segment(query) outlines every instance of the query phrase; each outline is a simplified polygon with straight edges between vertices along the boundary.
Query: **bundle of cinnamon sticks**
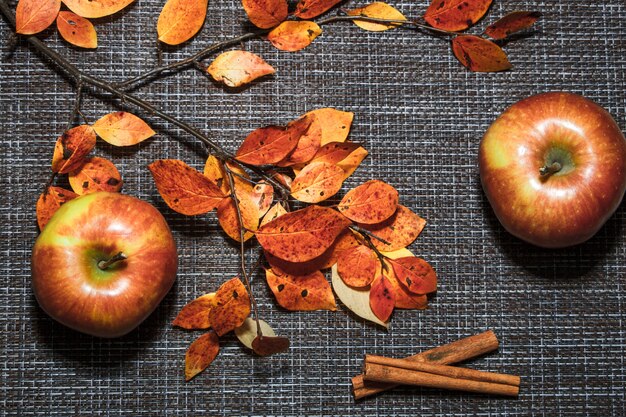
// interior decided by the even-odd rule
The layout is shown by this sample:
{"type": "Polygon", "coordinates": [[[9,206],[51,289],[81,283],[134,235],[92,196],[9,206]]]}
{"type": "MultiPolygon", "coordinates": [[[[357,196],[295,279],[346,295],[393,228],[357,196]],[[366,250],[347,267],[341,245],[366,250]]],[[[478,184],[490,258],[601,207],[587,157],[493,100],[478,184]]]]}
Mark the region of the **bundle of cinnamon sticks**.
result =
{"type": "Polygon", "coordinates": [[[366,354],[363,374],[352,377],[353,391],[355,399],[360,399],[392,388],[399,385],[413,385],[433,388],[457,390],[488,394],[515,396],[519,394],[520,376],[481,371],[447,365],[467,360],[498,349],[499,343],[494,331],[487,331],[480,334],[462,339],[418,354],[404,359],[396,359],[366,354]]]}

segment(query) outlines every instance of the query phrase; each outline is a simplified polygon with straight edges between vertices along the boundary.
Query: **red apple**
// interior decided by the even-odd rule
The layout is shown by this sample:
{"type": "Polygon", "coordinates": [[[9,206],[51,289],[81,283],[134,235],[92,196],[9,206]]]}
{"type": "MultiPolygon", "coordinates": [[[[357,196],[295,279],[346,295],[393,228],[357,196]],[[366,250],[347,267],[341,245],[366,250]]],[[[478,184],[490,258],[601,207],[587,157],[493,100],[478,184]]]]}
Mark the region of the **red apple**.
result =
{"type": "Polygon", "coordinates": [[[607,111],[593,102],[579,95],[563,92],[551,92],[530,97],[518,102],[505,111],[488,129],[480,145],[479,156],[480,177],[486,195],[498,219],[511,234],[538,246],[554,248],[579,244],[593,236],[616,210],[622,200],[626,187],[626,141],[618,126],[607,111]]]}
{"type": "Polygon", "coordinates": [[[78,331],[101,337],[117,337],[128,333],[141,323],[157,306],[173,285],[177,268],[177,258],[176,247],[167,223],[158,210],[148,203],[133,197],[117,193],[97,192],[77,198],[62,205],[46,226],[35,243],[32,256],[32,276],[34,293],[41,307],[52,317],[63,324],[78,331]]]}

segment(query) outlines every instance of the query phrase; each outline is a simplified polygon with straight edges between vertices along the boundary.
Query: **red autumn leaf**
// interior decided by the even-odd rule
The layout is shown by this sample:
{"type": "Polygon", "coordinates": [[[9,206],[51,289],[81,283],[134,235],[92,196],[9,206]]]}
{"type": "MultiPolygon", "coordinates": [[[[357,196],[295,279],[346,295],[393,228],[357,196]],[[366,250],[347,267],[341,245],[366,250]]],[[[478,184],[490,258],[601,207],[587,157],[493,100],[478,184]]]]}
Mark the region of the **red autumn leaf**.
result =
{"type": "Polygon", "coordinates": [[[97,34],[93,25],[90,21],[71,12],[67,11],[60,11],[56,20],[58,31],[65,40],[73,45],[84,48],[97,48],[97,34]]]}
{"type": "Polygon", "coordinates": [[[505,38],[513,34],[526,29],[530,27],[541,17],[541,13],[529,11],[516,11],[506,15],[489,26],[485,29],[485,33],[490,37],[497,40],[505,38]]]}
{"type": "Polygon", "coordinates": [[[197,298],[184,306],[172,323],[174,325],[186,329],[206,329],[210,327],[209,314],[210,310],[216,305],[216,293],[207,293],[197,298]]]}
{"type": "Polygon", "coordinates": [[[209,311],[209,318],[211,326],[219,336],[229,332],[242,325],[245,320],[250,314],[250,299],[247,290],[239,278],[235,277],[221,285],[216,293],[215,304],[209,311]]]}
{"type": "MultiPolygon", "coordinates": [[[[406,21],[405,16],[392,6],[383,2],[374,2],[364,7],[350,10],[346,13],[351,16],[362,16],[379,19],[399,21],[406,21]]],[[[367,31],[383,31],[395,28],[401,25],[401,23],[390,23],[386,24],[382,23],[377,23],[365,20],[354,20],[353,22],[358,26],[367,31]]]]}
{"type": "Polygon", "coordinates": [[[338,258],[341,253],[345,250],[361,245],[355,234],[349,229],[343,232],[338,236],[333,244],[328,248],[324,254],[327,255],[323,258],[327,261],[320,264],[319,269],[323,270],[324,269],[330,268],[337,263],[338,258]]]}
{"type": "Polygon", "coordinates": [[[230,189],[224,166],[215,156],[209,155],[205,163],[203,174],[212,182],[218,186],[225,196],[229,193],[230,189]]]}
{"type": "Polygon", "coordinates": [[[208,0],[167,0],[159,16],[157,23],[157,28],[158,40],[169,45],[178,45],[185,42],[190,39],[199,32],[203,25],[207,12],[208,0]]]}
{"type": "Polygon", "coordinates": [[[321,124],[317,122],[316,116],[312,114],[308,114],[303,117],[309,117],[312,121],[307,131],[301,136],[295,149],[284,159],[276,164],[281,167],[285,167],[303,163],[310,161],[315,155],[320,148],[322,136],[322,131],[321,124]]]}
{"type": "Polygon", "coordinates": [[[260,226],[263,226],[273,220],[281,216],[282,215],[287,213],[287,212],[284,208],[281,203],[276,203],[268,210],[261,221],[260,226]]]}
{"type": "Polygon", "coordinates": [[[98,18],[114,14],[121,10],[133,2],[135,0],[63,0],[63,3],[73,12],[80,16],[87,18],[98,18]]]}
{"type": "Polygon", "coordinates": [[[220,188],[203,175],[183,162],[184,161],[169,159],[171,160],[157,160],[148,166],[154,178],[158,190],[164,200],[171,209],[185,215],[194,215],[207,213],[217,207],[225,197],[220,188]]]}
{"type": "Polygon", "coordinates": [[[268,29],[278,25],[286,19],[288,15],[288,5],[286,0],[242,0],[243,7],[251,22],[256,26],[262,29],[268,29]]]}
{"type": "Polygon", "coordinates": [[[510,69],[512,66],[508,60],[506,53],[499,46],[492,42],[481,37],[470,35],[463,35],[452,38],[452,45],[453,53],[462,65],[475,72],[496,72],[510,69]]]}
{"type": "Polygon", "coordinates": [[[78,197],[78,194],[60,187],[50,186],[46,191],[40,195],[36,205],[36,212],[39,229],[42,230],[52,217],[57,210],[66,202],[78,197]]]}
{"type": "Polygon", "coordinates": [[[204,334],[194,341],[189,347],[186,353],[185,360],[185,380],[188,381],[208,367],[216,357],[219,352],[219,340],[217,335],[212,331],[204,334]]]}
{"type": "Polygon", "coordinates": [[[345,173],[339,166],[321,162],[314,162],[305,166],[294,179],[291,188],[291,196],[298,200],[309,203],[316,203],[328,199],[337,193],[341,188],[344,178],[345,173]]]}
{"type": "Polygon", "coordinates": [[[423,309],[427,308],[428,300],[426,295],[419,295],[412,293],[400,282],[396,276],[390,260],[386,260],[385,264],[387,268],[383,270],[383,274],[389,281],[393,289],[395,296],[395,308],[406,309],[423,309]]]}
{"type": "Polygon", "coordinates": [[[333,209],[312,205],[300,210],[285,214],[268,223],[257,230],[256,237],[262,247],[267,251],[278,258],[292,262],[304,262],[315,258],[323,253],[332,245],[335,240],[350,224],[349,220],[333,209]]]}
{"type": "MultiPolygon", "coordinates": [[[[252,187],[248,187],[236,186],[236,192],[240,213],[246,230],[244,234],[244,242],[253,236],[253,232],[257,230],[259,222],[259,209],[253,200],[253,197],[251,193],[252,187]]],[[[241,241],[240,225],[236,207],[232,197],[226,197],[219,205],[217,209],[217,216],[221,227],[231,238],[237,241],[241,241]]]]}
{"type": "Polygon", "coordinates": [[[369,298],[370,307],[377,318],[384,322],[388,321],[392,313],[395,306],[395,294],[394,289],[388,278],[379,273],[379,274],[374,281],[371,286],[369,298]]]}
{"type": "Polygon", "coordinates": [[[141,142],[156,134],[142,119],[128,112],[119,111],[107,114],[95,122],[92,127],[101,138],[112,145],[121,147],[126,146],[131,146],[141,142]]]}
{"type": "Polygon", "coordinates": [[[322,273],[318,271],[308,275],[300,276],[295,276],[287,274],[280,275],[269,268],[266,272],[266,279],[269,286],[274,294],[279,305],[286,309],[294,311],[331,310],[336,310],[336,303],[330,285],[322,273]]]}
{"type": "Polygon", "coordinates": [[[339,203],[338,208],[340,212],[351,220],[360,223],[370,224],[379,223],[387,219],[394,214],[397,208],[399,195],[396,189],[390,185],[382,181],[376,180],[371,180],[349,191],[339,203]]]}
{"type": "Polygon", "coordinates": [[[56,142],[52,161],[52,171],[61,174],[68,173],[77,169],[85,162],[85,158],[95,146],[96,142],[96,135],[93,129],[87,125],[82,125],[73,128],[65,132],[56,142]]]}
{"type": "Polygon", "coordinates": [[[240,50],[228,51],[221,54],[208,66],[207,71],[215,80],[224,84],[230,87],[238,87],[247,84],[260,77],[275,73],[275,70],[260,57],[252,53],[240,50]]]}
{"type": "Polygon", "coordinates": [[[61,6],[61,0],[19,0],[16,10],[15,21],[16,31],[18,34],[29,35],[37,33],[42,31],[51,25],[54,21],[58,14],[61,6]]]}
{"type": "Polygon", "coordinates": [[[388,242],[388,245],[374,238],[371,239],[373,244],[378,250],[388,252],[403,248],[407,246],[414,241],[424,228],[426,221],[404,206],[398,205],[396,212],[388,219],[383,222],[376,224],[360,224],[361,227],[369,231],[378,237],[388,242]]]}
{"type": "Polygon", "coordinates": [[[261,356],[267,356],[282,352],[289,349],[290,343],[288,339],[283,337],[271,336],[264,336],[258,336],[254,339],[252,343],[252,347],[255,353],[261,356]]]}
{"type": "Polygon", "coordinates": [[[267,35],[267,39],[279,50],[294,52],[303,49],[312,43],[313,40],[322,33],[321,29],[315,22],[307,21],[285,21],[275,28],[267,35]]]}
{"type": "Polygon", "coordinates": [[[380,274],[381,268],[381,264],[376,253],[371,249],[364,245],[360,245],[343,251],[339,255],[337,261],[337,271],[339,275],[346,284],[352,287],[359,288],[369,286],[375,278],[377,274],[380,274]]]}
{"type": "Polygon", "coordinates": [[[310,111],[304,115],[310,115],[315,116],[314,124],[318,125],[320,128],[322,133],[321,144],[319,145],[323,146],[331,142],[344,142],[347,138],[349,134],[352,122],[354,117],[354,113],[339,110],[332,108],[322,108],[310,111]]]}
{"type": "Polygon", "coordinates": [[[435,28],[450,31],[459,31],[464,30],[471,26],[483,17],[491,5],[492,0],[433,0],[423,16],[425,21],[435,28]]]}
{"type": "Polygon", "coordinates": [[[390,260],[390,264],[392,265],[395,275],[402,284],[412,293],[422,295],[436,291],[437,279],[436,274],[432,267],[423,259],[409,256],[390,260]]]}
{"type": "Polygon", "coordinates": [[[249,134],[239,148],[236,155],[236,159],[244,163],[255,165],[275,164],[283,159],[295,149],[301,136],[305,134],[309,127],[312,119],[308,117],[303,117],[290,123],[286,127],[274,126],[270,126],[258,129],[249,134]]]}
{"type": "Polygon", "coordinates": [[[343,0],[300,0],[296,7],[296,10],[293,14],[301,19],[310,19],[318,16],[324,13],[342,1],[343,0]]]}
{"type": "Polygon", "coordinates": [[[119,192],[123,184],[121,176],[115,165],[107,159],[99,157],[92,157],[87,160],[78,170],[74,171],[69,174],[69,183],[73,190],[79,195],[83,195],[99,191],[115,192],[119,192]]]}
{"type": "Polygon", "coordinates": [[[264,181],[261,181],[255,185],[252,189],[251,194],[251,199],[257,207],[257,214],[259,219],[267,213],[271,206],[273,202],[274,194],[274,190],[272,186],[264,181]]]}

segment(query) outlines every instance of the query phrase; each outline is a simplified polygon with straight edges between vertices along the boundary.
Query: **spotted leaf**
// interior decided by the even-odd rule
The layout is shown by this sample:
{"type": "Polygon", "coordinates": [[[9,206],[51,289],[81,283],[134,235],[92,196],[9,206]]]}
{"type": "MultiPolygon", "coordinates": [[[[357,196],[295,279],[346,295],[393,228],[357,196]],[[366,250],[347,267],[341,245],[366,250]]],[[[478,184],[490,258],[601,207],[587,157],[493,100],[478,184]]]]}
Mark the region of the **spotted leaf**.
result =
{"type": "Polygon", "coordinates": [[[277,26],[287,18],[288,14],[288,5],[286,0],[242,0],[243,7],[251,22],[256,26],[262,29],[268,29],[277,26]]]}
{"type": "Polygon", "coordinates": [[[437,279],[435,271],[424,259],[412,256],[395,259],[390,261],[396,276],[401,283],[412,293],[422,295],[436,291],[437,279]]]}
{"type": "Polygon", "coordinates": [[[395,292],[393,287],[388,278],[381,274],[379,274],[372,283],[369,296],[369,302],[371,309],[378,319],[384,322],[388,321],[392,313],[395,306],[395,292]]]}
{"type": "Polygon", "coordinates": [[[406,247],[416,239],[424,228],[426,221],[404,206],[398,205],[396,212],[388,219],[383,222],[375,224],[361,224],[360,226],[386,241],[387,244],[380,241],[372,237],[372,242],[380,251],[392,251],[406,247]]]}
{"type": "Polygon", "coordinates": [[[68,173],[77,170],[85,161],[87,156],[95,146],[96,142],[96,135],[92,127],[86,125],[82,125],[73,128],[65,132],[56,142],[52,162],[52,171],[61,174],[68,173]]]}
{"type": "Polygon", "coordinates": [[[321,29],[315,22],[307,21],[285,21],[269,33],[267,37],[271,44],[280,50],[292,52],[298,51],[310,45],[314,39],[322,33],[321,29]]]}
{"type": "Polygon", "coordinates": [[[215,332],[211,331],[201,336],[190,345],[185,356],[185,380],[188,381],[208,367],[216,357],[219,352],[219,339],[215,332]]]}
{"type": "Polygon", "coordinates": [[[275,69],[268,64],[259,56],[249,52],[240,50],[228,51],[221,54],[208,66],[207,71],[215,80],[224,84],[230,87],[238,87],[249,83],[260,77],[275,73],[275,69]]]}
{"type": "Polygon", "coordinates": [[[41,32],[47,28],[53,23],[59,12],[61,5],[61,0],[19,0],[16,9],[15,21],[16,33],[24,35],[29,35],[41,32]]]}
{"type": "Polygon", "coordinates": [[[291,188],[291,196],[298,200],[309,203],[316,203],[328,199],[337,193],[340,189],[344,179],[345,173],[339,166],[321,162],[314,162],[305,166],[294,179],[291,188]]]}
{"type": "Polygon", "coordinates": [[[210,310],[216,305],[216,293],[207,293],[190,302],[184,306],[172,323],[175,326],[187,329],[206,329],[210,327],[209,314],[210,310]]]}
{"type": "Polygon", "coordinates": [[[485,29],[485,33],[490,37],[497,40],[504,39],[509,36],[516,33],[529,28],[541,17],[541,13],[529,11],[516,11],[506,15],[492,24],[485,29]]]}
{"type": "Polygon", "coordinates": [[[93,124],[93,128],[100,137],[107,142],[115,146],[131,146],[141,142],[156,134],[142,119],[128,112],[119,111],[117,112],[109,113],[98,120],[93,124]]]}
{"type": "Polygon", "coordinates": [[[452,43],[453,52],[462,65],[475,72],[496,72],[510,69],[512,66],[508,60],[506,53],[499,46],[492,42],[481,37],[470,35],[464,35],[453,38],[452,43]]]}
{"type": "Polygon", "coordinates": [[[339,203],[338,208],[341,213],[353,221],[360,223],[370,224],[379,223],[391,217],[396,211],[398,204],[399,195],[396,189],[390,185],[382,181],[376,180],[371,180],[349,191],[339,203]]]}
{"type": "MultiPolygon", "coordinates": [[[[353,16],[363,16],[373,18],[389,20],[402,21],[407,20],[404,15],[392,6],[383,2],[374,2],[364,7],[350,10],[346,14],[353,16]]],[[[390,24],[377,23],[365,20],[354,20],[353,22],[358,26],[367,31],[383,31],[395,28],[401,25],[401,23],[388,23],[390,24]]]]}
{"type": "Polygon", "coordinates": [[[82,195],[100,191],[115,192],[119,192],[122,187],[123,183],[120,173],[114,164],[106,158],[96,157],[92,157],[87,160],[78,170],[74,171],[69,174],[69,182],[71,187],[77,194],[82,195]]]}
{"type": "Polygon", "coordinates": [[[300,0],[296,7],[296,12],[295,10],[294,15],[301,19],[310,19],[318,16],[324,13],[342,1],[343,0],[300,0]]]}
{"type": "Polygon", "coordinates": [[[336,310],[336,303],[330,285],[321,272],[317,271],[311,274],[302,276],[295,276],[287,274],[278,275],[271,268],[266,271],[266,279],[269,286],[274,294],[279,305],[289,310],[296,311],[327,310],[336,310]]]}
{"type": "Polygon", "coordinates": [[[45,192],[40,195],[36,205],[36,212],[39,229],[42,230],[52,217],[57,210],[66,202],[78,197],[78,194],[60,187],[50,186],[45,192]]]}
{"type": "Polygon", "coordinates": [[[361,245],[343,251],[338,257],[337,262],[337,272],[344,282],[351,287],[360,288],[370,285],[377,275],[381,270],[381,264],[375,252],[366,246],[361,245]]]}
{"type": "Polygon", "coordinates": [[[203,25],[207,12],[208,0],[167,0],[159,16],[157,23],[157,32],[159,41],[171,45],[178,45],[185,42],[190,39],[199,32],[203,25]]]}
{"type": "Polygon", "coordinates": [[[209,320],[211,326],[219,336],[235,329],[243,324],[245,320],[250,314],[250,299],[247,290],[239,278],[233,278],[222,285],[216,292],[215,305],[209,312],[209,320]]]}
{"type": "Polygon", "coordinates": [[[83,48],[97,48],[97,33],[92,23],[88,20],[69,11],[60,11],[56,20],[58,31],[65,40],[73,45],[83,48]]]}
{"type": "Polygon", "coordinates": [[[483,17],[489,8],[493,0],[433,0],[423,16],[425,21],[432,26],[439,29],[450,31],[460,31],[466,29],[474,24],[483,17]]]}

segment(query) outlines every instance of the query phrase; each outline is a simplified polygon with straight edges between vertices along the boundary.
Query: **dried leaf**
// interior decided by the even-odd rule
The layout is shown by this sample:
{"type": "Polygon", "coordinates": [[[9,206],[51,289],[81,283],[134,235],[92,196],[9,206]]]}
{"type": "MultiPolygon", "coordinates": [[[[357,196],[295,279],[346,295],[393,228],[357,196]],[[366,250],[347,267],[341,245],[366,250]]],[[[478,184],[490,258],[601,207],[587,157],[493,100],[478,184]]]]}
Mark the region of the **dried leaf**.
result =
{"type": "Polygon", "coordinates": [[[268,223],[257,230],[256,237],[262,247],[273,255],[281,259],[292,262],[304,262],[316,258],[329,248],[335,240],[350,224],[349,220],[333,209],[312,205],[300,210],[285,214],[268,223]]]}
{"type": "MultiPolygon", "coordinates": [[[[243,345],[250,349],[253,349],[252,344],[254,340],[257,336],[257,323],[255,319],[248,317],[243,324],[234,330],[236,336],[243,345]]],[[[276,336],[274,330],[264,321],[259,319],[259,323],[261,328],[262,334],[265,336],[272,337],[276,336]]]]}
{"type": "MultiPolygon", "coordinates": [[[[253,200],[251,192],[252,188],[240,187],[236,187],[236,194],[240,211],[245,228],[244,241],[247,241],[255,234],[251,233],[257,230],[259,222],[259,209],[253,200]]],[[[236,207],[232,197],[226,197],[219,205],[217,209],[217,215],[219,223],[222,228],[227,234],[231,238],[239,242],[241,239],[240,229],[241,229],[236,207]]]]}
{"type": "Polygon", "coordinates": [[[313,40],[322,33],[321,29],[315,22],[307,21],[285,21],[268,34],[267,38],[277,49],[285,51],[294,52],[303,49],[312,43],[313,40]]]}
{"type": "Polygon", "coordinates": [[[185,42],[190,39],[199,32],[203,25],[207,12],[208,0],[167,0],[159,16],[157,23],[157,28],[158,40],[169,45],[178,45],[185,42]]]}
{"type": "Polygon", "coordinates": [[[79,169],[69,174],[69,183],[74,192],[80,195],[88,194],[100,191],[115,192],[119,192],[123,184],[121,176],[115,165],[107,159],[99,157],[92,157],[87,160],[79,169]]]}
{"type": "Polygon", "coordinates": [[[77,169],[85,162],[85,158],[95,146],[96,142],[96,135],[93,129],[87,125],[82,125],[73,128],[65,132],[56,142],[52,161],[52,171],[61,174],[68,173],[77,169]]]}
{"type": "Polygon", "coordinates": [[[301,136],[295,149],[284,159],[276,164],[281,167],[294,166],[292,165],[301,164],[310,161],[315,155],[320,148],[322,135],[321,124],[317,122],[317,117],[313,114],[308,114],[303,117],[309,117],[312,121],[306,132],[301,136]]]}
{"type": "Polygon", "coordinates": [[[328,199],[337,193],[341,188],[344,178],[345,172],[338,166],[322,162],[314,162],[305,166],[294,179],[291,188],[291,196],[300,201],[311,203],[316,203],[328,199]]]}
{"type": "Polygon", "coordinates": [[[97,33],[92,23],[88,20],[72,12],[66,11],[60,11],[56,20],[58,31],[65,40],[73,45],[84,48],[97,48],[97,33]]]}
{"type": "Polygon", "coordinates": [[[210,310],[216,305],[216,293],[207,293],[190,302],[184,306],[172,323],[174,325],[186,329],[206,329],[210,327],[209,314],[210,310]]]}
{"type": "Polygon", "coordinates": [[[310,19],[318,16],[324,13],[342,1],[343,0],[300,0],[296,7],[296,10],[293,14],[301,19],[310,19]]]}
{"type": "Polygon", "coordinates": [[[379,223],[387,219],[393,215],[397,209],[399,196],[397,190],[390,185],[382,181],[376,180],[371,180],[349,191],[340,202],[338,206],[339,211],[346,217],[355,222],[367,224],[379,223]]]}
{"type": "Polygon", "coordinates": [[[288,14],[288,5],[286,0],[242,0],[243,7],[251,22],[256,26],[262,29],[268,29],[277,26],[287,18],[288,14]]]}
{"type": "Polygon", "coordinates": [[[264,356],[268,356],[285,351],[289,348],[290,344],[289,339],[282,337],[274,337],[268,336],[262,335],[264,336],[258,336],[253,340],[252,345],[254,351],[257,355],[264,356]]]}
{"type": "Polygon", "coordinates": [[[330,285],[321,272],[317,271],[311,274],[302,276],[295,276],[287,274],[280,275],[276,273],[271,268],[266,271],[266,279],[269,286],[274,294],[279,305],[286,309],[293,311],[336,310],[336,303],[330,285]]]}
{"type": "Polygon", "coordinates": [[[319,162],[325,162],[336,165],[344,170],[344,179],[348,178],[356,169],[368,154],[367,150],[357,144],[350,142],[339,143],[337,142],[331,142],[320,148],[310,163],[319,162]]]}
{"type": "Polygon", "coordinates": [[[194,341],[189,347],[186,353],[185,360],[185,380],[188,381],[208,367],[216,357],[219,352],[219,340],[217,335],[212,331],[204,334],[194,341]]]}
{"type": "Polygon", "coordinates": [[[323,270],[332,267],[336,263],[339,256],[343,251],[357,246],[361,245],[355,234],[351,229],[347,229],[338,236],[333,244],[324,252],[325,258],[319,257],[326,260],[324,262],[320,262],[318,269],[323,270]]]}
{"type": "Polygon", "coordinates": [[[89,18],[97,18],[112,15],[123,9],[133,2],[135,0],[62,0],[65,5],[73,12],[82,17],[89,18]]]}
{"type": "Polygon", "coordinates": [[[128,112],[119,111],[117,112],[109,113],[98,120],[92,125],[97,134],[105,141],[115,146],[130,146],[139,143],[155,134],[155,132],[140,118],[128,112]]]}
{"type": "Polygon", "coordinates": [[[395,214],[385,221],[377,224],[360,224],[361,227],[371,232],[389,243],[390,244],[386,244],[372,237],[372,242],[376,248],[382,251],[392,251],[406,247],[416,239],[424,228],[426,221],[404,206],[399,204],[395,214]]]}
{"type": "Polygon", "coordinates": [[[272,178],[289,189],[291,188],[292,180],[293,182],[292,178],[285,174],[270,170],[268,173],[270,174],[272,178]]]}
{"type": "Polygon", "coordinates": [[[287,212],[284,208],[280,202],[279,203],[275,203],[266,213],[261,221],[260,226],[263,226],[273,220],[281,216],[282,215],[287,213],[287,212]]]}
{"type": "MultiPolygon", "coordinates": [[[[393,289],[395,296],[395,308],[406,309],[423,309],[427,308],[428,299],[426,295],[419,295],[409,292],[407,288],[403,285],[396,276],[390,260],[385,260],[386,269],[383,269],[383,274],[389,281],[393,289]]],[[[413,256],[408,250],[409,256],[413,256]]]]}
{"type": "Polygon", "coordinates": [[[63,204],[79,196],[71,191],[55,186],[50,186],[46,191],[40,195],[36,205],[36,211],[38,224],[40,231],[44,228],[54,214],[61,206],[63,204]]]}
{"type": "Polygon", "coordinates": [[[259,219],[265,215],[270,208],[273,202],[274,194],[274,187],[264,181],[261,181],[255,185],[252,189],[251,194],[251,198],[253,202],[257,207],[257,214],[259,219]]]}
{"type": "MultiPolygon", "coordinates": [[[[393,7],[386,3],[382,2],[374,2],[362,8],[358,8],[353,10],[350,10],[346,13],[351,16],[362,16],[381,19],[403,21],[407,20],[403,14],[393,7]]],[[[400,23],[385,24],[370,22],[363,20],[354,20],[353,22],[358,26],[367,31],[383,31],[395,28],[401,25],[400,23]]]]}
{"type": "Polygon", "coordinates": [[[486,39],[477,36],[469,35],[463,35],[452,38],[452,47],[454,54],[461,63],[464,66],[475,72],[494,72],[507,70],[513,67],[508,60],[506,53],[496,44],[486,39]]]}
{"type": "Polygon", "coordinates": [[[225,196],[229,193],[230,189],[224,166],[215,156],[209,155],[205,163],[203,172],[206,177],[212,182],[218,186],[225,196]]]}
{"type": "Polygon", "coordinates": [[[24,35],[29,35],[41,32],[51,25],[54,21],[58,14],[61,6],[61,0],[19,0],[16,9],[15,19],[16,33],[24,35]]]}
{"type": "Polygon", "coordinates": [[[216,304],[209,312],[209,318],[211,326],[219,336],[235,329],[243,324],[245,320],[250,314],[250,301],[248,293],[244,285],[239,279],[235,277],[223,284],[216,292],[216,304]]]}
{"type": "Polygon", "coordinates": [[[220,188],[203,175],[180,160],[157,160],[148,166],[154,178],[158,190],[164,200],[171,209],[185,215],[194,215],[207,213],[217,207],[225,197],[220,188]]]}
{"type": "Polygon", "coordinates": [[[351,125],[354,117],[354,113],[339,110],[332,108],[321,108],[307,112],[304,116],[311,115],[315,116],[314,123],[320,127],[322,132],[321,147],[331,142],[344,142],[347,138],[349,134],[351,125]]]}
{"type": "Polygon", "coordinates": [[[424,295],[436,291],[437,279],[435,271],[424,259],[412,256],[394,259],[389,261],[397,278],[412,294],[424,295]]]}
{"type": "Polygon", "coordinates": [[[486,34],[493,39],[499,40],[526,29],[530,27],[541,17],[541,13],[529,11],[516,11],[506,15],[489,26],[485,30],[486,34]]]}
{"type": "Polygon", "coordinates": [[[471,26],[483,17],[491,5],[492,0],[433,0],[423,16],[425,21],[435,28],[450,31],[459,31],[464,30],[471,26]]]}
{"type": "Polygon", "coordinates": [[[252,53],[245,51],[238,50],[225,52],[218,56],[210,65],[206,70],[215,80],[224,84],[230,87],[238,87],[247,84],[260,77],[275,73],[275,70],[260,57],[252,53]]]}
{"type": "Polygon", "coordinates": [[[369,304],[373,312],[380,320],[385,322],[389,320],[395,306],[395,292],[393,287],[388,278],[381,274],[379,274],[374,281],[371,286],[369,297],[369,304]]]}
{"type": "Polygon", "coordinates": [[[348,286],[359,288],[369,286],[381,269],[381,264],[376,253],[371,249],[364,245],[361,245],[345,250],[338,256],[337,263],[337,271],[339,275],[348,286]]]}

